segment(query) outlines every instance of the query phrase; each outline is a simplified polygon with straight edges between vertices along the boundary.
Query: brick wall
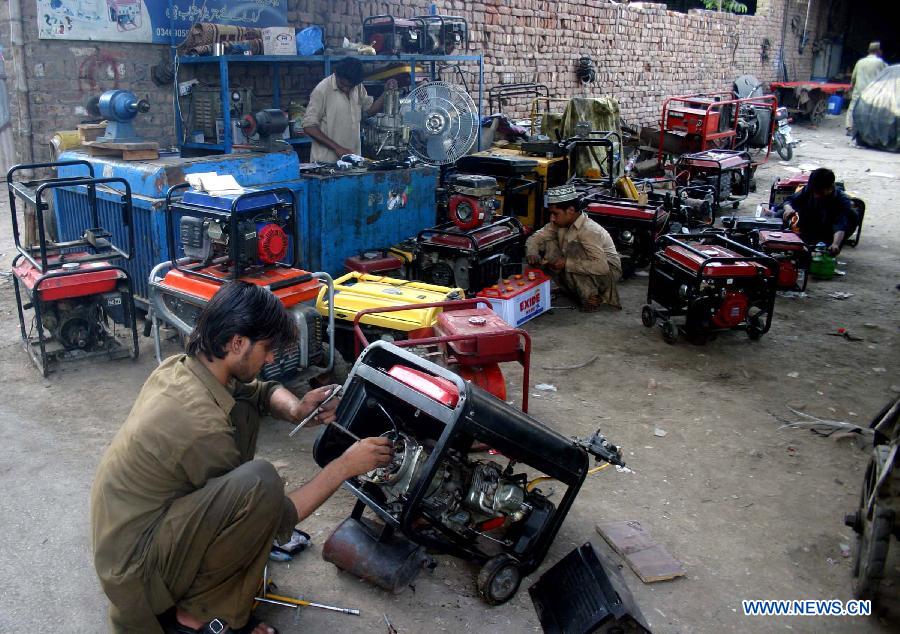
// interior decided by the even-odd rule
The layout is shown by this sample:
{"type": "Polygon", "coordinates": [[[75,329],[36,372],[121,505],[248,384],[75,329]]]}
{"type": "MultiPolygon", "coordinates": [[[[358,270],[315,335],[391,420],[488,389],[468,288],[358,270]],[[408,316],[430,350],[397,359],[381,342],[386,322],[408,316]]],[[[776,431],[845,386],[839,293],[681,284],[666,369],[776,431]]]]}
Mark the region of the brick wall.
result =
{"type": "MultiPolygon", "coordinates": [[[[797,50],[808,0],[759,0],[756,16],[739,16],[702,11],[685,14],[667,11],[664,5],[648,3],[613,4],[605,0],[571,0],[565,3],[536,0],[437,0],[376,2],[355,0],[290,0],[289,21],[298,26],[312,23],[325,24],[329,44],[338,44],[344,36],[358,40],[363,16],[389,12],[400,17],[426,13],[433,3],[441,13],[466,16],[471,28],[471,52],[484,54],[486,87],[519,81],[537,81],[548,85],[552,96],[567,97],[583,92],[574,72],[576,58],[589,54],[598,66],[597,85],[589,90],[593,94],[608,94],[619,98],[623,116],[632,121],[650,123],[658,118],[661,101],[667,95],[728,88],[735,76],[749,72],[768,82],[778,76],[778,55],[785,9],[788,17],[785,45],[787,67],[791,78],[807,79],[812,67],[812,45],[799,54],[797,50]],[[762,58],[763,38],[769,39],[768,60],[762,58]]],[[[29,87],[33,137],[31,141],[35,159],[47,159],[49,139],[56,130],[73,128],[84,115],[82,104],[85,98],[111,88],[127,88],[150,99],[151,112],[137,119],[138,130],[166,145],[175,141],[171,89],[153,84],[149,71],[169,49],[161,45],[78,42],[37,40],[34,0],[21,0],[26,37],[25,66],[29,87]]],[[[284,74],[285,106],[290,96],[302,96],[314,78],[300,69],[284,74]]],[[[253,82],[256,95],[264,99],[270,92],[267,73],[236,72],[232,83],[253,82]]],[[[821,2],[815,2],[809,20],[810,42],[823,34],[821,2]]],[[[0,39],[10,60],[7,15],[0,15],[0,39]]],[[[18,115],[10,79],[13,121],[18,115]]],[[[7,73],[11,76],[18,71],[7,61],[7,73]]]]}

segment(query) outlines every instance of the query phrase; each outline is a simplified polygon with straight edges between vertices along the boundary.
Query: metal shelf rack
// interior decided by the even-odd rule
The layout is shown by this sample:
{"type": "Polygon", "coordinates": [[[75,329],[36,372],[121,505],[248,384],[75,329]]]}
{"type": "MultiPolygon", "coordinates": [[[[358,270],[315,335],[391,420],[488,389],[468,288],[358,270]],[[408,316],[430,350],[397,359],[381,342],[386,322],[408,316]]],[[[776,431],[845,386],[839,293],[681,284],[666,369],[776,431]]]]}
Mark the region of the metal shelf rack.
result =
{"type": "MultiPolygon", "coordinates": [[[[409,54],[389,55],[352,55],[340,54],[304,56],[266,55],[178,56],[178,66],[217,65],[219,71],[220,97],[222,105],[223,131],[223,143],[193,142],[185,141],[180,101],[175,83],[176,133],[181,148],[227,153],[233,153],[232,123],[229,105],[231,91],[228,68],[233,64],[270,64],[272,70],[273,107],[281,107],[280,66],[286,64],[323,64],[325,78],[332,73],[332,64],[341,60],[353,58],[365,63],[391,63],[404,62],[410,65],[410,85],[415,86],[418,64],[427,64],[429,78],[436,80],[439,63],[465,63],[478,65],[478,88],[477,107],[481,117],[484,92],[484,65],[482,55],[449,55],[445,56],[409,54]]],[[[287,140],[293,145],[301,145],[311,142],[307,137],[287,140]]]]}

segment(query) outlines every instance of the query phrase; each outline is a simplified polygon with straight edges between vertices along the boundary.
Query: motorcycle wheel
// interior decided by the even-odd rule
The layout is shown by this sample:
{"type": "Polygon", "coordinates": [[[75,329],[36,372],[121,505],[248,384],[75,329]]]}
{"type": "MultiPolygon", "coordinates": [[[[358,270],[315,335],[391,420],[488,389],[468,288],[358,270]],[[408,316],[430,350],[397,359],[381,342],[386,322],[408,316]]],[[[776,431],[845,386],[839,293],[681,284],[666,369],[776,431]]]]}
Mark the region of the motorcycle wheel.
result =
{"type": "Polygon", "coordinates": [[[776,132],[773,137],[773,143],[778,154],[784,161],[791,161],[793,154],[793,147],[786,143],[782,135],[776,132]]]}

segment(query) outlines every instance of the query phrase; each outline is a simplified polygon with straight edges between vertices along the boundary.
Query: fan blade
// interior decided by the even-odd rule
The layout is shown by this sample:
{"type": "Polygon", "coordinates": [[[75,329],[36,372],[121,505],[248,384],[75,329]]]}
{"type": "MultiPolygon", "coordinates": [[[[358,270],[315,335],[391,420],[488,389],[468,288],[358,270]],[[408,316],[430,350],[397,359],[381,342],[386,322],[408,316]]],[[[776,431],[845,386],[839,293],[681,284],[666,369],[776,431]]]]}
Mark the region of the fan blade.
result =
{"type": "Polygon", "coordinates": [[[414,130],[420,130],[424,127],[425,115],[425,111],[419,110],[411,110],[403,113],[402,117],[404,123],[414,130]]]}
{"type": "Polygon", "coordinates": [[[428,156],[433,160],[441,162],[446,161],[448,157],[447,152],[449,139],[442,136],[433,136],[428,138],[426,147],[428,156]]]}
{"type": "Polygon", "coordinates": [[[473,129],[475,126],[475,122],[470,114],[466,113],[457,118],[458,123],[456,127],[456,137],[463,142],[468,142],[468,139],[473,136],[473,129]]]}

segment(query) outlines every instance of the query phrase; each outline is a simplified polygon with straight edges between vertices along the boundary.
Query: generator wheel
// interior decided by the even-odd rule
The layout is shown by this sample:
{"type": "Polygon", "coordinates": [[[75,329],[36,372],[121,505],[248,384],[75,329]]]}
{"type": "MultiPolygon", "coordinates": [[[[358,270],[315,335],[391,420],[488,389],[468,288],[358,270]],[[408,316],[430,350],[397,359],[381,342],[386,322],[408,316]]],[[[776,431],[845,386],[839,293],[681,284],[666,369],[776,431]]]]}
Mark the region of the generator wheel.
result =
{"type": "Polygon", "coordinates": [[[860,500],[860,507],[851,517],[853,521],[845,522],[857,532],[856,545],[852,572],[853,576],[852,585],[854,594],[857,598],[871,600],[877,606],[882,598],[881,583],[886,571],[886,565],[895,518],[895,513],[892,509],[886,508],[876,501],[871,515],[866,515],[865,506],[879,475],[876,466],[876,460],[871,459],[865,474],[860,500]]]}
{"type": "Polygon", "coordinates": [[[664,320],[661,326],[662,337],[667,344],[675,344],[678,338],[678,329],[672,320],[664,320]]]}
{"type": "Polygon", "coordinates": [[[486,562],[479,572],[476,582],[476,586],[480,597],[489,605],[499,605],[507,601],[514,596],[518,589],[521,581],[521,572],[517,561],[505,553],[493,557],[486,562]]]}
{"type": "Polygon", "coordinates": [[[652,308],[650,305],[644,305],[641,312],[641,320],[643,325],[648,328],[652,328],[656,321],[656,317],[652,308]]]}
{"type": "Polygon", "coordinates": [[[749,338],[754,341],[759,340],[763,335],[763,324],[762,313],[753,316],[749,318],[749,322],[747,328],[747,333],[749,338]]]}

